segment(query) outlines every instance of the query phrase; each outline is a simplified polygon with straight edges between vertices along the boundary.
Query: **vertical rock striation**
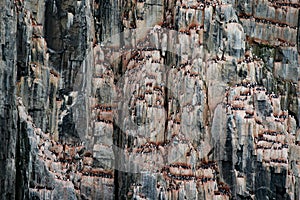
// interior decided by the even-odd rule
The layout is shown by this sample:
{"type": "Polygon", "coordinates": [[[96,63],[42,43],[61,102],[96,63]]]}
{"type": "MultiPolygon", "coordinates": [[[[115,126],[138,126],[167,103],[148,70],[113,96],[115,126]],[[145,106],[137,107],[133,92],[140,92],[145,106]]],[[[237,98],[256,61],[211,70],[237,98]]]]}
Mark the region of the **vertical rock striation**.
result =
{"type": "Polygon", "coordinates": [[[1,147],[1,163],[0,161],[1,171],[0,177],[1,185],[1,199],[12,199],[16,197],[15,189],[16,179],[16,170],[17,166],[16,159],[16,149],[17,137],[15,133],[17,132],[17,124],[18,118],[16,106],[16,90],[15,86],[16,76],[17,56],[15,52],[17,51],[17,38],[12,36],[16,36],[17,32],[17,14],[12,1],[2,1],[0,4],[1,16],[0,31],[1,37],[0,41],[1,45],[0,70],[0,80],[1,84],[0,89],[0,113],[1,147]]]}
{"type": "Polygon", "coordinates": [[[1,199],[300,199],[299,175],[300,163],[299,99],[300,19],[299,4],[298,0],[280,1],[257,0],[253,1],[205,0],[107,0],[65,1],[57,0],[1,1],[0,40],[1,45],[0,68],[0,131],[1,199]]]}

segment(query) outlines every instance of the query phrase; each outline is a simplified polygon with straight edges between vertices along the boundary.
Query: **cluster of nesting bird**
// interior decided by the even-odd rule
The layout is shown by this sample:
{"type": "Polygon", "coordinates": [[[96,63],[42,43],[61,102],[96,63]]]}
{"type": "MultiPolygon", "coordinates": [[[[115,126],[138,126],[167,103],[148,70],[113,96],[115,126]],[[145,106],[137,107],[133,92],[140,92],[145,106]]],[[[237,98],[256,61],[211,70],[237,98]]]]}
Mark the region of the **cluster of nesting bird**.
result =
{"type": "MultiPolygon", "coordinates": [[[[141,103],[145,103],[147,106],[148,107],[163,108],[164,106],[164,88],[163,84],[157,84],[155,85],[151,82],[149,82],[145,84],[145,88],[141,89],[137,94],[136,90],[135,92],[133,92],[134,97],[131,107],[133,111],[136,111],[136,106],[141,103]]],[[[134,112],[131,113],[135,116],[137,114],[134,112]]]]}
{"type": "Polygon", "coordinates": [[[179,174],[170,172],[170,167],[165,167],[163,172],[165,176],[168,180],[181,181],[198,181],[202,183],[203,184],[212,181],[216,181],[216,178],[214,177],[207,176],[203,175],[201,176],[197,176],[191,173],[189,174],[179,174]]]}
{"type": "Polygon", "coordinates": [[[167,174],[168,177],[175,180],[179,180],[184,181],[184,180],[186,181],[195,180],[196,178],[195,176],[191,175],[179,175],[173,174],[169,172],[167,174]]]}
{"type": "Polygon", "coordinates": [[[191,166],[189,164],[185,163],[175,163],[168,165],[171,167],[178,168],[187,169],[191,169],[191,166]]]}
{"type": "Polygon", "coordinates": [[[270,159],[270,162],[277,163],[282,163],[286,164],[289,162],[287,160],[280,158],[276,159],[270,159]]]}
{"type": "Polygon", "coordinates": [[[60,168],[57,172],[49,163],[49,171],[54,174],[55,178],[66,181],[71,181],[74,177],[73,173],[80,173],[86,176],[100,177],[104,178],[108,178],[110,179],[114,177],[112,171],[109,171],[98,168],[92,168],[89,164],[84,162],[84,158],[92,158],[92,153],[86,150],[84,143],[68,144],[64,143],[64,144],[50,139],[48,135],[40,132],[41,137],[39,145],[38,145],[40,153],[39,154],[41,158],[48,162],[60,162],[60,168]],[[48,157],[50,154],[46,152],[51,152],[52,157],[48,157]]]}
{"type": "MultiPolygon", "coordinates": [[[[215,176],[216,162],[212,161],[208,162],[202,163],[203,168],[198,168],[202,170],[209,169],[211,169],[211,175],[207,174],[205,176],[205,172],[204,170],[201,174],[203,175],[198,176],[192,173],[185,173],[183,174],[179,173],[174,173],[170,172],[171,168],[186,169],[191,169],[191,167],[190,166],[183,163],[175,163],[168,166],[164,167],[162,171],[166,179],[169,180],[167,191],[178,190],[182,181],[197,181],[197,183],[204,184],[211,182],[216,182],[217,187],[215,191],[212,191],[214,195],[223,195],[230,196],[231,192],[229,186],[223,182],[217,181],[217,179],[215,176]]],[[[183,170],[179,170],[178,172],[182,171],[183,170]]]]}
{"type": "Polygon", "coordinates": [[[222,182],[219,182],[218,185],[218,191],[215,191],[215,195],[222,195],[231,196],[231,192],[230,187],[226,184],[222,182]]]}
{"type": "MultiPolygon", "coordinates": [[[[257,138],[254,139],[257,140],[256,150],[257,149],[272,150],[270,149],[282,151],[284,149],[288,149],[289,147],[288,143],[282,142],[284,141],[276,140],[279,139],[275,136],[281,135],[284,136],[283,132],[271,130],[266,130],[259,134],[257,138]],[[274,138],[267,137],[270,136],[274,138]]],[[[283,157],[278,158],[271,157],[271,159],[269,160],[264,159],[263,161],[266,163],[283,163],[283,164],[287,163],[287,159],[283,157]]]]}
{"type": "Polygon", "coordinates": [[[246,13],[241,12],[241,13],[238,14],[238,17],[241,19],[252,19],[255,17],[253,15],[249,15],[246,13]]]}
{"type": "Polygon", "coordinates": [[[294,3],[285,1],[281,1],[271,0],[271,3],[277,7],[289,7],[298,8],[300,7],[300,3],[294,3]]]}
{"type": "Polygon", "coordinates": [[[274,143],[274,144],[278,143],[279,144],[283,142],[279,139],[277,138],[280,138],[285,135],[284,132],[280,131],[272,130],[267,129],[269,130],[261,131],[263,132],[259,133],[257,138],[261,140],[262,140],[274,143]]]}
{"type": "Polygon", "coordinates": [[[93,116],[95,116],[97,122],[103,122],[107,124],[112,124],[113,122],[113,108],[114,106],[107,104],[96,104],[96,105],[92,107],[93,116]]]}
{"type": "MultiPolygon", "coordinates": [[[[252,18],[250,19],[255,19],[256,22],[266,23],[268,24],[272,24],[277,26],[286,27],[287,24],[279,22],[279,21],[274,20],[270,20],[262,18],[256,18],[252,15],[248,15],[244,12],[240,12],[239,15],[239,17],[246,19],[252,18]]],[[[272,6],[276,8],[277,9],[281,9],[285,12],[289,11],[288,10],[288,7],[292,7],[296,8],[300,7],[300,4],[298,3],[279,2],[278,2],[272,2],[272,6]]],[[[298,28],[296,27],[290,27],[293,28],[298,28]]]]}
{"type": "Polygon", "coordinates": [[[194,71],[190,68],[192,68],[192,66],[188,60],[186,63],[182,64],[178,65],[180,66],[173,65],[172,64],[171,69],[177,69],[178,72],[182,71],[184,76],[188,76],[192,78],[197,78],[199,75],[199,73],[195,71],[194,71]]]}
{"type": "Polygon", "coordinates": [[[254,62],[255,59],[251,56],[247,54],[248,55],[245,55],[243,62],[248,64],[254,62]]]}
{"type": "MultiPolygon", "coordinates": [[[[231,100],[229,100],[229,92],[230,88],[226,88],[226,95],[225,100],[226,108],[227,112],[234,111],[242,111],[246,112],[244,118],[247,119],[254,118],[256,123],[258,124],[262,124],[262,118],[258,116],[253,108],[248,108],[246,107],[247,103],[245,103],[245,101],[247,102],[251,100],[250,96],[254,94],[255,93],[262,93],[266,95],[271,101],[271,105],[273,106],[273,102],[272,99],[277,99],[280,97],[276,94],[267,92],[266,88],[262,86],[258,86],[256,82],[243,82],[245,83],[235,85],[235,89],[238,89],[240,92],[232,97],[231,96],[231,100]]],[[[277,113],[272,112],[272,116],[274,117],[274,121],[277,122],[281,122],[281,123],[288,119],[288,111],[281,111],[277,113]]]]}
{"type": "MultiPolygon", "coordinates": [[[[270,25],[274,25],[275,27],[279,27],[284,28],[288,27],[292,29],[297,29],[297,27],[295,26],[293,26],[287,23],[279,22],[281,21],[267,19],[261,18],[255,18],[255,17],[244,14],[240,14],[239,17],[243,19],[248,19],[255,20],[256,23],[261,23],[270,25]]],[[[295,47],[296,45],[296,43],[289,42],[284,40],[280,38],[275,39],[277,40],[278,44],[276,44],[276,46],[287,47],[295,47]]],[[[268,42],[270,41],[263,41],[263,43],[265,43],[269,45],[274,46],[268,42]]],[[[268,26],[268,28],[271,28],[271,26],[268,26]]]]}
{"type": "Polygon", "coordinates": [[[207,7],[211,6],[215,8],[216,6],[223,5],[223,2],[220,0],[196,0],[198,1],[194,4],[190,4],[185,0],[180,0],[179,2],[178,0],[176,5],[179,6],[184,9],[195,9],[202,10],[206,7],[207,7]]]}
{"type": "Polygon", "coordinates": [[[83,175],[88,176],[98,177],[112,179],[113,177],[114,176],[112,171],[110,170],[104,170],[100,168],[97,168],[85,167],[81,172],[83,175]]]}
{"type": "Polygon", "coordinates": [[[272,130],[266,130],[262,133],[265,135],[277,136],[278,135],[283,135],[284,133],[280,131],[272,130]]]}
{"type": "MultiPolygon", "coordinates": [[[[253,92],[251,88],[255,87],[256,83],[252,83],[248,82],[250,83],[238,84],[234,87],[240,89],[240,93],[236,95],[233,97],[233,101],[229,101],[229,88],[226,89],[226,106],[227,110],[231,109],[232,110],[246,110],[245,103],[243,102],[249,100],[249,96],[251,96],[253,92]]],[[[245,116],[249,117],[253,116],[254,113],[251,111],[247,111],[246,113],[247,115],[245,116]]]]}
{"type": "Polygon", "coordinates": [[[203,161],[198,165],[197,169],[208,169],[210,168],[216,170],[217,168],[217,163],[214,161],[203,161]]]}
{"type": "Polygon", "coordinates": [[[210,161],[208,162],[201,162],[200,166],[197,167],[197,171],[201,170],[200,175],[195,174],[192,172],[192,168],[190,164],[186,163],[174,163],[169,165],[162,168],[161,173],[162,173],[166,174],[169,178],[177,180],[196,180],[204,182],[211,181],[215,181],[215,179],[212,174],[217,169],[217,165],[215,161],[210,161]],[[210,173],[209,173],[205,175],[205,170],[207,169],[211,169],[210,173]]]}
{"type": "Polygon", "coordinates": [[[284,47],[289,47],[287,46],[291,47],[295,47],[296,45],[296,43],[289,42],[283,39],[279,38],[276,39],[279,44],[279,46],[284,47]]]}
{"type": "Polygon", "coordinates": [[[267,135],[261,134],[260,133],[256,139],[257,139],[257,142],[262,141],[263,141],[274,144],[281,144],[281,142],[280,141],[276,141],[276,139],[274,139],[270,138],[265,136],[267,135]]]}
{"type": "MultiPolygon", "coordinates": [[[[281,27],[288,27],[289,25],[289,24],[278,21],[266,19],[264,18],[259,18],[258,17],[254,18],[254,19],[256,23],[270,24],[281,27]]],[[[290,28],[296,29],[297,27],[290,26],[290,28]]]]}
{"type": "Polygon", "coordinates": [[[161,148],[163,148],[163,145],[167,145],[164,143],[165,144],[160,143],[156,142],[158,143],[150,142],[148,142],[144,144],[139,147],[138,147],[133,150],[137,153],[142,153],[140,154],[148,153],[158,150],[161,148]]]}

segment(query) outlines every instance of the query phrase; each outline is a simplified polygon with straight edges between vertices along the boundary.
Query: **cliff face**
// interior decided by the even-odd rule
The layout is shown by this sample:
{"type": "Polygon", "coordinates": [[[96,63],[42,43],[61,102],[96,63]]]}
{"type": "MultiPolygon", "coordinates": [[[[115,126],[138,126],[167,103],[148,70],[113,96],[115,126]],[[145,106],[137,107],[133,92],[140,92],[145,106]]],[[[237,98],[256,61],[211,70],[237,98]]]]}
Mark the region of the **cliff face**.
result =
{"type": "Polygon", "coordinates": [[[255,0],[251,1],[138,0],[68,1],[54,0],[40,1],[36,0],[14,1],[5,0],[0,2],[0,38],[1,44],[0,69],[0,131],[0,167],[0,199],[300,199],[300,151],[299,108],[300,16],[298,0],[280,1],[255,0]]]}

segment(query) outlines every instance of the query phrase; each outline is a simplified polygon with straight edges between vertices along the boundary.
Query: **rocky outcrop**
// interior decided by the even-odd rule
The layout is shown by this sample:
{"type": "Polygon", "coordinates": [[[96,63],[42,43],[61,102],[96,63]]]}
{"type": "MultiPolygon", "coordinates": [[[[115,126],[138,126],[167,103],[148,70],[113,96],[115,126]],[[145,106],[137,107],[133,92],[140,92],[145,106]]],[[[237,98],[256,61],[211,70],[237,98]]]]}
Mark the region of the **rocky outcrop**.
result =
{"type": "Polygon", "coordinates": [[[1,84],[0,89],[0,113],[1,132],[0,136],[1,142],[1,160],[0,164],[1,168],[0,180],[2,186],[0,190],[1,195],[1,199],[10,199],[15,198],[15,194],[14,190],[16,182],[16,153],[15,151],[17,138],[15,134],[17,130],[16,122],[18,118],[17,117],[15,86],[17,57],[16,52],[17,48],[17,44],[16,40],[11,40],[9,36],[17,34],[17,18],[13,3],[9,1],[3,1],[0,3],[1,17],[1,28],[0,32],[1,36],[0,42],[1,40],[0,75],[1,84]]]}
{"type": "Polygon", "coordinates": [[[300,148],[299,123],[300,112],[299,105],[299,29],[300,17],[298,1],[229,1],[159,0],[93,1],[8,1],[0,2],[1,16],[0,98],[1,156],[1,199],[299,199],[299,152],[300,148]]]}
{"type": "Polygon", "coordinates": [[[280,189],[298,176],[298,172],[296,172],[290,163],[296,152],[293,150],[296,145],[296,120],[286,111],[281,111],[280,100],[281,97],[274,94],[269,94],[264,87],[255,86],[253,83],[245,83],[242,85],[238,85],[233,88],[228,90],[224,104],[218,106],[215,112],[222,113],[223,121],[216,119],[213,124],[212,132],[213,136],[213,141],[219,150],[215,152],[224,152],[220,154],[216,154],[217,160],[221,160],[222,170],[224,174],[231,170],[232,174],[226,182],[231,184],[234,192],[240,197],[246,197],[253,192],[256,198],[261,199],[267,198],[268,196],[277,199],[296,198],[294,191],[284,190],[280,189]],[[271,171],[270,175],[262,175],[267,171],[271,171]],[[220,129],[226,130],[220,135],[220,129]]]}
{"type": "Polygon", "coordinates": [[[18,108],[20,120],[20,131],[25,132],[26,134],[17,144],[19,149],[26,150],[25,153],[17,150],[18,160],[21,174],[18,174],[21,182],[19,183],[20,191],[18,198],[23,199],[58,199],[62,198],[73,199],[85,199],[92,195],[93,198],[102,199],[107,199],[113,192],[113,172],[111,171],[95,167],[95,161],[92,152],[88,151],[85,146],[79,144],[75,146],[73,145],[62,144],[52,139],[50,133],[44,133],[41,129],[36,127],[32,122],[20,98],[18,108]]]}

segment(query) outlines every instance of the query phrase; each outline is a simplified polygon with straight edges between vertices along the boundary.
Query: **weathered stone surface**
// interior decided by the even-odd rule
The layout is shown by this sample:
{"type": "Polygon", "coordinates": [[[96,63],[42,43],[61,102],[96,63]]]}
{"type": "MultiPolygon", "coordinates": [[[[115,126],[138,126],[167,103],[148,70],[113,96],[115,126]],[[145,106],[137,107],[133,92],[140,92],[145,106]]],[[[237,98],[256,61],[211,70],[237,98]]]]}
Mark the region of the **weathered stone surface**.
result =
{"type": "Polygon", "coordinates": [[[14,1],[0,1],[0,131],[0,184],[0,199],[299,199],[300,145],[299,120],[300,116],[299,97],[300,21],[299,2],[295,0],[286,1],[176,0],[132,0],[118,1],[106,0],[84,1],[38,0],[14,1]]]}

